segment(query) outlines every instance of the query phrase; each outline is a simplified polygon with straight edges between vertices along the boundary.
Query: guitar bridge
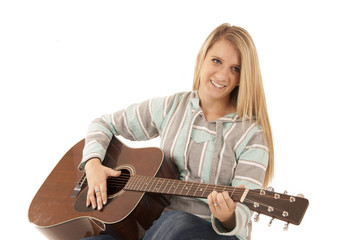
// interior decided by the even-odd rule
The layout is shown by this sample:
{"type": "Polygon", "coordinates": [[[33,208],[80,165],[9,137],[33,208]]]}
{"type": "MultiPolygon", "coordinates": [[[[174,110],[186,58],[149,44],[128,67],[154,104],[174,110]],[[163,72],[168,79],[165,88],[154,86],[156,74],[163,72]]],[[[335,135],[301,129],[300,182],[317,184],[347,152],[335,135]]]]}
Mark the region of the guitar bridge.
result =
{"type": "Polygon", "coordinates": [[[84,173],[76,185],[73,192],[71,196],[72,197],[74,198],[78,196],[78,195],[86,184],[87,180],[86,182],[86,173],[84,173]]]}

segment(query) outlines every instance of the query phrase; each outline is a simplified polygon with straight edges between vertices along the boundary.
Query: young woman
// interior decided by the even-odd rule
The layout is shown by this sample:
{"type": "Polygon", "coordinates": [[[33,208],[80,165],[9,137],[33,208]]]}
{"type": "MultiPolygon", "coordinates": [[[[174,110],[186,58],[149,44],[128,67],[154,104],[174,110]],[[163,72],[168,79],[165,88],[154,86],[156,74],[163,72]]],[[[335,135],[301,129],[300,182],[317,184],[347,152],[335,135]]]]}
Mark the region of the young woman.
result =
{"type": "MultiPolygon", "coordinates": [[[[177,94],[162,98],[155,98],[94,120],[90,125],[83,154],[83,159],[79,168],[87,172],[88,188],[87,205],[100,210],[107,201],[106,180],[109,176],[118,177],[121,173],[106,167],[101,164],[111,138],[117,134],[131,140],[145,140],[160,136],[162,149],[166,158],[174,162],[179,170],[181,180],[240,187],[251,189],[265,187],[273,176],[273,142],[256,49],[251,37],[243,28],[222,24],[210,34],[200,49],[194,73],[193,91],[177,94]]],[[[173,196],[170,204],[161,216],[146,233],[143,239],[250,239],[251,227],[251,213],[245,205],[233,201],[227,192],[213,192],[205,200],[173,196]]]]}

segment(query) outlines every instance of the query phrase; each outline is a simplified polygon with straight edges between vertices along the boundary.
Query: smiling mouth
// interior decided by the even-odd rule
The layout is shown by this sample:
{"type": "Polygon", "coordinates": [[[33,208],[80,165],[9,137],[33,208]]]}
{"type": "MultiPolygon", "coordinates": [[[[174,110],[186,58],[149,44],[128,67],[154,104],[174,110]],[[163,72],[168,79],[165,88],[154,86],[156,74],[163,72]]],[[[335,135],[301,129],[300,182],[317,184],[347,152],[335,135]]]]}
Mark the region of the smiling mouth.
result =
{"type": "Polygon", "coordinates": [[[212,80],[209,81],[217,88],[223,88],[226,86],[224,85],[219,84],[212,80]]]}

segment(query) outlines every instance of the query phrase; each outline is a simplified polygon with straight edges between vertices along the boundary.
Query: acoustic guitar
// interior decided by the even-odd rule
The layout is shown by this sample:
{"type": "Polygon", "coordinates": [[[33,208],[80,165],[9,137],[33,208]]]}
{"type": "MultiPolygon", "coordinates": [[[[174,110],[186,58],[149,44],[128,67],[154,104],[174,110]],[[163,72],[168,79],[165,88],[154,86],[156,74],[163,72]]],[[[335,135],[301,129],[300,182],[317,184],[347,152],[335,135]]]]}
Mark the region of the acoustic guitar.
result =
{"type": "Polygon", "coordinates": [[[108,200],[106,205],[99,211],[86,206],[87,188],[86,174],[78,171],[78,166],[81,161],[84,139],[77,143],[65,154],[47,178],[36,194],[31,203],[28,214],[29,221],[49,239],[79,239],[104,233],[127,240],[138,239],[161,214],[164,208],[169,205],[170,196],[174,195],[201,198],[205,198],[214,190],[219,192],[227,191],[233,200],[244,204],[253,211],[291,224],[300,225],[309,203],[306,198],[284,194],[261,189],[251,190],[247,189],[177,180],[178,174],[175,166],[170,161],[165,161],[162,150],[158,148],[130,148],[113,136],[107,151],[103,164],[111,168],[122,171],[121,176],[108,178],[107,182],[108,200]]]}

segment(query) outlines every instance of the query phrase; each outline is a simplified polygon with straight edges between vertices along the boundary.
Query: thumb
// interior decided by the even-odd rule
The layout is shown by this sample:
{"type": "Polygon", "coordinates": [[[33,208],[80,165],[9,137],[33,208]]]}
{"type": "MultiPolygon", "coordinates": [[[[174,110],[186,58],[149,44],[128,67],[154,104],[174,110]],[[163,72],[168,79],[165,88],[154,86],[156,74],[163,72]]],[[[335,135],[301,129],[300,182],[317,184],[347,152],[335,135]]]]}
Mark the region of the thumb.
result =
{"type": "Polygon", "coordinates": [[[121,171],[117,171],[110,168],[108,168],[107,175],[113,177],[119,177],[121,175],[121,171]]]}

